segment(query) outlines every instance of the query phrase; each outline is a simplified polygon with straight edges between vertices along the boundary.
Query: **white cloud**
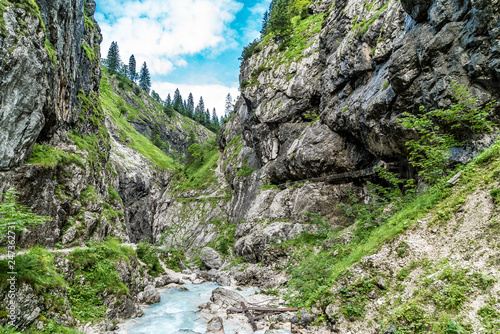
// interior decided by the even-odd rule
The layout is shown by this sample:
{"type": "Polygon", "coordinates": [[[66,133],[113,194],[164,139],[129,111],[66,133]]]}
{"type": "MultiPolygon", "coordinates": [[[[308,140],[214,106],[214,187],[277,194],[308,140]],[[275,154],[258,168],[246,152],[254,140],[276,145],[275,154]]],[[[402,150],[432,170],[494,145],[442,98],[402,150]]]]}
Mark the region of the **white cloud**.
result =
{"type": "Polygon", "coordinates": [[[194,98],[195,104],[198,104],[201,95],[202,96],[206,107],[210,109],[210,114],[215,107],[219,117],[223,115],[225,107],[225,100],[228,93],[230,93],[234,101],[239,95],[238,87],[229,87],[222,85],[215,84],[207,85],[195,85],[177,84],[166,82],[153,82],[152,87],[163,99],[166,99],[168,94],[170,94],[172,98],[177,87],[182,95],[182,98],[187,100],[189,93],[192,93],[194,98]]]}
{"type": "Polygon", "coordinates": [[[100,11],[96,16],[103,34],[103,57],[106,57],[107,48],[113,40],[118,42],[122,59],[126,63],[130,55],[134,54],[139,65],[146,61],[152,74],[167,74],[175,67],[182,67],[188,65],[182,56],[195,54],[205,50],[212,54],[221,52],[236,45],[236,33],[229,28],[229,24],[235,19],[236,13],[242,9],[243,5],[235,0],[185,0],[181,2],[173,0],[157,0],[127,1],[107,0],[99,3],[100,11]]]}

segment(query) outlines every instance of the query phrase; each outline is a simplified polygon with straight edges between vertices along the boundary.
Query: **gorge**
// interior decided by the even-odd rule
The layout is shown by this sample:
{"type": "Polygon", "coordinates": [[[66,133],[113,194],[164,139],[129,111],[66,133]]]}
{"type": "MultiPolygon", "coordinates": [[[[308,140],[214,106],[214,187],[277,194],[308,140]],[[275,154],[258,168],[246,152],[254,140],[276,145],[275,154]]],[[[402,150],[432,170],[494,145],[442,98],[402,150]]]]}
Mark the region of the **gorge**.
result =
{"type": "Polygon", "coordinates": [[[201,311],[227,322],[226,308],[239,307],[238,287],[260,288],[260,293],[248,299],[270,306],[292,305],[300,310],[257,320],[258,329],[272,334],[282,329],[294,333],[497,333],[500,329],[500,182],[500,149],[498,141],[500,82],[500,3],[496,0],[471,1],[461,0],[392,1],[328,0],[290,1],[300,8],[292,14],[290,36],[284,41],[269,32],[243,50],[240,77],[240,95],[229,118],[216,133],[176,111],[171,112],[132,81],[101,64],[101,31],[95,18],[95,0],[0,0],[0,191],[1,247],[0,333],[120,333],[122,321],[144,315],[143,305],[158,302],[159,288],[182,289],[182,283],[214,282],[213,294],[201,311]],[[15,228],[15,259],[9,247],[8,227],[38,221],[44,224],[15,228]],[[154,145],[150,139],[156,129],[167,150],[154,145]],[[229,291],[215,289],[215,284],[232,287],[229,291]],[[7,281],[15,270],[15,288],[7,281]],[[427,161],[413,153],[425,151],[427,161]],[[454,123],[456,113],[465,117],[454,123]],[[443,146],[453,136],[453,145],[443,146]],[[412,150],[412,142],[423,146],[412,150]]]}

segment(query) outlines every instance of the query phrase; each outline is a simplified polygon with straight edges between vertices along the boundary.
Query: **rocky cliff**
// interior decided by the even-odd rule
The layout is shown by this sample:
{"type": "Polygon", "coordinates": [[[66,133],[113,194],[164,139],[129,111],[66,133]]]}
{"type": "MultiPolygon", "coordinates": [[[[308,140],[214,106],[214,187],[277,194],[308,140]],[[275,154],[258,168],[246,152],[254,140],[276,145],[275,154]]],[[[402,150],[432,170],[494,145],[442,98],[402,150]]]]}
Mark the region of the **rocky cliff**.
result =
{"type": "Polygon", "coordinates": [[[99,28],[93,17],[96,2],[79,0],[63,1],[20,1],[2,2],[2,21],[0,41],[2,62],[0,70],[2,80],[0,90],[2,90],[0,116],[2,126],[1,130],[0,169],[6,170],[19,165],[29,159],[36,141],[52,141],[54,145],[63,140],[59,139],[61,132],[75,126],[82,112],[79,94],[89,95],[98,92],[100,77],[100,43],[102,39],[99,28]]]}
{"type": "MultiPolygon", "coordinates": [[[[273,273],[318,253],[342,263],[354,248],[350,241],[371,233],[373,226],[354,231],[346,211],[346,204],[370,201],[366,184],[374,165],[391,164],[403,177],[416,174],[409,164],[405,143],[416,134],[399,126],[398,120],[404,112],[417,113],[420,108],[446,108],[453,103],[450,84],[458,81],[479,98],[481,105],[500,98],[500,26],[498,1],[463,1],[439,0],[420,3],[409,1],[310,1],[306,16],[294,18],[292,38],[282,46],[267,35],[261,40],[253,55],[241,63],[241,96],[230,119],[224,125],[215,144],[213,133],[178,114],[165,115],[161,106],[127,79],[100,70],[100,30],[93,17],[94,1],[65,0],[61,1],[1,1],[0,128],[0,194],[13,187],[20,193],[20,201],[35,212],[53,218],[47,224],[31,228],[18,237],[19,245],[72,246],[116,236],[124,242],[148,241],[188,251],[193,265],[203,265],[207,260],[196,261],[200,248],[209,245],[223,255],[216,263],[227,271],[210,270],[203,275],[223,283],[253,284],[268,287],[282,286],[291,277],[273,273]],[[309,232],[318,232],[317,217],[327,217],[328,226],[343,230],[310,252],[297,254],[278,245],[309,232]],[[191,131],[197,143],[196,157],[183,166],[171,156],[185,154],[191,131]],[[150,140],[153,130],[158,128],[163,145],[156,147],[150,140]]],[[[366,292],[342,295],[339,285],[356,286],[358,277],[370,275],[371,301],[389,289],[396,296],[403,288],[396,284],[381,284],[395,271],[411,265],[401,260],[396,267],[378,259],[391,251],[384,247],[369,265],[386,271],[382,274],[353,266],[360,275],[343,277],[341,283],[330,281],[320,297],[307,301],[318,317],[326,317],[334,323],[343,317],[343,330],[350,326],[338,305],[366,292]]],[[[453,161],[465,163],[494,140],[496,135],[476,136],[465,146],[454,150],[453,161]]],[[[139,281],[135,260],[122,274],[136,294],[147,284],[139,281]]],[[[422,224],[424,232],[394,242],[386,247],[397,248],[405,241],[411,252],[418,252],[415,239],[433,229],[422,224]]],[[[311,257],[311,266],[321,274],[324,262],[311,257]]],[[[398,221],[392,238],[409,226],[398,221]]],[[[135,314],[135,305],[125,298],[130,309],[126,316],[135,314]]],[[[485,291],[494,284],[480,275],[475,278],[487,281],[485,291]]],[[[404,305],[392,299],[387,308],[404,305]]],[[[434,266],[431,275],[448,268],[434,266]]],[[[355,251],[349,266],[360,260],[355,251]]],[[[378,313],[370,309],[370,319],[375,321],[378,313]]],[[[364,298],[359,303],[378,307],[364,298]]],[[[490,226],[483,219],[474,226],[490,226]]],[[[439,236],[439,244],[446,244],[446,236],[439,236]]],[[[403,315],[392,321],[404,323],[403,315]]],[[[451,249],[446,256],[459,256],[451,249]]],[[[491,217],[495,216],[490,205],[487,209],[491,217]]],[[[414,261],[425,261],[417,253],[414,261]]],[[[452,213],[433,213],[439,217],[452,213]]],[[[435,248],[425,254],[435,255],[435,248]]]]}
{"type": "Polygon", "coordinates": [[[203,143],[214,137],[213,133],[197,123],[176,113],[167,117],[160,105],[128,79],[110,74],[104,68],[104,76],[101,81],[100,48],[101,37],[99,27],[93,17],[96,4],[92,1],[73,1],[45,2],[19,1],[2,3],[2,33],[0,43],[2,47],[1,82],[1,139],[0,150],[1,159],[0,194],[12,187],[19,192],[21,202],[37,213],[53,218],[46,224],[27,230],[18,240],[20,247],[38,244],[46,246],[80,244],[90,239],[101,240],[108,236],[116,236],[125,241],[157,240],[160,235],[153,230],[156,209],[164,206],[170,200],[162,198],[174,171],[180,164],[167,154],[181,156],[186,153],[190,134],[195,142],[203,143]],[[163,152],[149,141],[154,126],[159,128],[160,140],[164,142],[163,152]]]}
{"type": "MultiPolygon", "coordinates": [[[[451,84],[453,80],[462,84],[484,103],[498,99],[500,93],[498,37],[500,33],[498,3],[493,1],[477,2],[429,1],[424,4],[408,1],[336,1],[313,1],[309,8],[309,17],[295,23],[291,42],[282,47],[267,36],[263,38],[254,54],[242,63],[240,80],[242,93],[234,115],[221,132],[219,143],[223,150],[230,151],[235,140],[241,146],[236,164],[227,163],[226,175],[231,177],[236,199],[232,218],[258,221],[267,218],[289,218],[296,220],[302,211],[312,211],[331,218],[335,216],[335,203],[342,199],[344,186],[318,182],[301,185],[309,179],[362,170],[382,161],[393,164],[403,176],[412,176],[414,171],[408,164],[405,143],[416,135],[411,131],[405,130],[396,122],[403,112],[417,113],[421,105],[428,109],[449,107],[452,102],[451,84]],[[244,178],[235,178],[231,170],[242,165],[244,160],[255,171],[244,178]],[[299,182],[283,191],[267,186],[284,184],[291,180],[299,182]]],[[[493,139],[481,137],[454,152],[454,160],[464,163],[493,139]]],[[[224,157],[228,162],[231,158],[229,152],[224,157]]]]}

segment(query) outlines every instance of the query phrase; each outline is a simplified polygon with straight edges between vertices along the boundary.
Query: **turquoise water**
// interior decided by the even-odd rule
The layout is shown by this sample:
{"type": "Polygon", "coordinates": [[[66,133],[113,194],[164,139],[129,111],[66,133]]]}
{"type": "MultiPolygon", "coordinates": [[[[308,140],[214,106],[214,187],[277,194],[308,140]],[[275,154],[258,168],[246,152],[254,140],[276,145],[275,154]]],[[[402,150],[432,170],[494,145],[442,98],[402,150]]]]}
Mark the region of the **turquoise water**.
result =
{"type": "Polygon", "coordinates": [[[219,286],[217,283],[206,283],[197,285],[187,282],[184,286],[188,291],[177,289],[169,289],[161,292],[161,302],[150,307],[144,310],[145,314],[143,317],[128,321],[123,328],[125,328],[129,334],[151,334],[196,333],[205,333],[207,324],[197,313],[199,305],[210,301],[211,292],[219,286]]]}
{"type": "MultiPolygon", "coordinates": [[[[171,289],[160,291],[161,297],[161,302],[153,305],[149,308],[145,309],[143,317],[130,320],[121,325],[119,333],[136,334],[200,334],[205,333],[207,326],[207,320],[198,314],[199,309],[198,306],[210,301],[211,294],[219,285],[215,283],[205,283],[196,285],[191,283],[187,283],[182,286],[189,290],[171,289]]],[[[229,321],[224,319],[224,328],[226,334],[250,334],[254,332],[241,330],[242,324],[235,320],[229,321]]],[[[237,292],[246,297],[255,293],[259,289],[250,289],[237,292]]],[[[289,332],[283,331],[275,331],[279,333],[289,334],[289,332]]],[[[263,334],[265,331],[259,331],[254,334],[263,334]]]]}

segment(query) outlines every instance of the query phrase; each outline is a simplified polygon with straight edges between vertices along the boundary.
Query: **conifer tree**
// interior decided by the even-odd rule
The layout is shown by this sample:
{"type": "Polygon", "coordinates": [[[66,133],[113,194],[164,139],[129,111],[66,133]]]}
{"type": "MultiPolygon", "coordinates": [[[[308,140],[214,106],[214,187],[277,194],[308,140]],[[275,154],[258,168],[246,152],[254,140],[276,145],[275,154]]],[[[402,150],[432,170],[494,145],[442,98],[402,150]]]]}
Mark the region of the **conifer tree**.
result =
{"type": "Polygon", "coordinates": [[[172,101],[170,93],[169,93],[165,101],[165,106],[172,106],[172,101]]]}
{"type": "Polygon", "coordinates": [[[267,9],[263,16],[262,27],[260,32],[261,34],[261,38],[262,38],[267,34],[267,30],[269,25],[269,20],[270,14],[268,10],[267,9]]]}
{"type": "Polygon", "coordinates": [[[130,59],[129,57],[128,74],[128,76],[134,83],[137,79],[138,75],[136,71],[136,63],[135,56],[133,55],[131,55],[130,59]]]}
{"type": "Polygon", "coordinates": [[[193,118],[194,116],[194,108],[195,110],[194,98],[191,92],[188,97],[187,103],[186,114],[188,117],[193,118]]]}
{"type": "Polygon", "coordinates": [[[178,112],[182,112],[183,102],[182,97],[180,93],[179,89],[176,89],[175,94],[174,92],[173,105],[174,109],[178,112]]]}
{"type": "Polygon", "coordinates": [[[272,0],[269,11],[269,23],[266,32],[275,33],[275,38],[279,41],[285,41],[290,34],[292,26],[291,21],[289,6],[289,0],[272,0]]]}
{"type": "Polygon", "coordinates": [[[226,98],[225,107],[225,116],[228,117],[232,112],[234,108],[233,104],[232,103],[232,98],[230,94],[229,92],[226,98]]]}
{"type": "Polygon", "coordinates": [[[209,127],[211,122],[210,121],[210,112],[208,108],[207,108],[204,114],[204,125],[208,127],[209,127]]]}
{"type": "Polygon", "coordinates": [[[119,65],[121,65],[118,72],[125,77],[128,77],[128,65],[122,63],[119,65]]]}
{"type": "Polygon", "coordinates": [[[140,72],[139,85],[145,92],[149,94],[151,86],[151,80],[149,70],[148,70],[146,62],[144,62],[140,72]]]}
{"type": "Polygon", "coordinates": [[[107,60],[108,69],[113,73],[119,70],[120,68],[121,60],[119,52],[119,48],[117,42],[113,41],[108,51],[107,60]]]}
{"type": "Polygon", "coordinates": [[[196,143],[196,137],[194,132],[192,131],[194,130],[190,130],[188,138],[188,142],[187,144],[188,150],[187,155],[187,160],[186,164],[188,165],[192,163],[194,160],[193,154],[192,153],[193,151],[188,149],[190,148],[190,147],[196,143]]]}
{"type": "Polygon", "coordinates": [[[159,94],[153,90],[151,94],[151,97],[156,101],[160,103],[162,103],[161,98],[159,94]]]}
{"type": "Polygon", "coordinates": [[[219,119],[216,112],[216,110],[214,107],[212,114],[212,125],[214,129],[214,131],[218,131],[220,126],[219,119]]]}
{"type": "Polygon", "coordinates": [[[200,97],[200,99],[195,111],[195,120],[200,123],[203,124],[204,120],[205,107],[204,102],[202,97],[200,97]]]}
{"type": "Polygon", "coordinates": [[[151,138],[150,139],[153,144],[159,148],[161,148],[163,143],[162,138],[161,140],[161,135],[158,124],[155,124],[153,127],[151,134],[151,138]]]}

